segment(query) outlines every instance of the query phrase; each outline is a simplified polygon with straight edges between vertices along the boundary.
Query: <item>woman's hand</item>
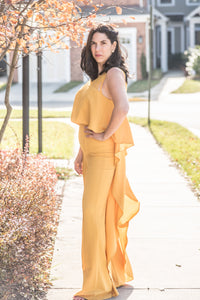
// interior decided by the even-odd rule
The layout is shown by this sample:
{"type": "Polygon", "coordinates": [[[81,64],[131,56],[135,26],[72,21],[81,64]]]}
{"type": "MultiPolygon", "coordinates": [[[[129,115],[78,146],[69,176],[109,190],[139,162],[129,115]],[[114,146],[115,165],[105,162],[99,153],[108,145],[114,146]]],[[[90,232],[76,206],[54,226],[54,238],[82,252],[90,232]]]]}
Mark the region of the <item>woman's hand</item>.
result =
{"type": "Polygon", "coordinates": [[[93,130],[89,129],[87,128],[89,127],[85,127],[86,138],[87,137],[92,138],[99,141],[103,141],[105,140],[104,133],[105,132],[99,133],[95,133],[93,130]]]}
{"type": "Polygon", "coordinates": [[[77,154],[75,161],[74,162],[74,168],[76,172],[80,175],[83,174],[83,154],[81,148],[79,150],[78,156],[77,154]]]}

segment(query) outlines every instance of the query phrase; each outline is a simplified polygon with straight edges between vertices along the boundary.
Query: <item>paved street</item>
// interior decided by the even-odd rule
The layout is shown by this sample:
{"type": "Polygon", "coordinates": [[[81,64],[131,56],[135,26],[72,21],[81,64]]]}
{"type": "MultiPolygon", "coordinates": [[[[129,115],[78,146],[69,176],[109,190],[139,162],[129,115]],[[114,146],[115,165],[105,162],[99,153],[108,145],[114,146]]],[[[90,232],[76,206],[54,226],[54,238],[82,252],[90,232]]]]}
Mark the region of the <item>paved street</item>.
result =
{"type": "MultiPolygon", "coordinates": [[[[170,93],[179,87],[183,83],[184,79],[182,72],[171,72],[164,77],[163,84],[162,82],[156,87],[152,91],[152,96],[153,100],[150,104],[150,115],[152,119],[156,119],[170,121],[179,123],[184,126],[188,128],[197,135],[200,136],[200,93],[188,94],[176,94],[170,93]]],[[[132,102],[130,108],[129,114],[135,116],[146,117],[148,113],[148,102],[132,102]]],[[[147,98],[147,92],[143,95],[147,98]]]]}
{"type": "MultiPolygon", "coordinates": [[[[194,98],[190,99],[190,96],[183,95],[181,98],[182,99],[171,96],[166,100],[162,101],[152,101],[150,105],[150,115],[152,119],[164,120],[169,121],[176,122],[180,124],[189,129],[200,137],[200,93],[194,98]]],[[[148,108],[148,102],[135,102],[131,104],[129,114],[134,116],[145,117],[147,116],[148,108]]]]}

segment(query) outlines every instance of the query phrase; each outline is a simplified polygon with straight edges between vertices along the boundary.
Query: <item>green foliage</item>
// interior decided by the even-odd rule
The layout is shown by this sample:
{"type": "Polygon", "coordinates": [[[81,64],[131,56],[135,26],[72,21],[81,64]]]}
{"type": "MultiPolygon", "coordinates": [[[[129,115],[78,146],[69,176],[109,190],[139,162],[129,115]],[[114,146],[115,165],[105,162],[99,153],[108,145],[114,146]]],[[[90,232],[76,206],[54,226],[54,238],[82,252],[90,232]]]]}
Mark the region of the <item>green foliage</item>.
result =
{"type": "Polygon", "coordinates": [[[141,67],[142,79],[147,79],[148,75],[146,69],[146,57],[144,53],[142,53],[140,60],[141,67]]]}
{"type": "Polygon", "coordinates": [[[42,155],[29,155],[26,150],[23,154],[19,149],[5,151],[1,149],[0,154],[0,230],[1,234],[0,241],[0,280],[1,284],[0,295],[0,299],[39,299],[50,285],[49,278],[49,274],[53,253],[54,244],[59,216],[60,200],[56,194],[55,187],[57,180],[56,172],[52,164],[42,155]]]}
{"type": "Polygon", "coordinates": [[[153,70],[152,71],[152,80],[160,80],[162,77],[162,70],[160,69],[155,69],[153,70]]]}
{"type": "Polygon", "coordinates": [[[186,55],[183,53],[174,53],[176,54],[171,54],[170,53],[168,62],[169,68],[170,69],[184,68],[185,66],[185,62],[186,64],[187,59],[186,55]]]}
{"type": "Polygon", "coordinates": [[[194,62],[193,67],[194,71],[195,71],[197,76],[200,76],[200,55],[198,56],[197,57],[194,62]]]}
{"type": "Polygon", "coordinates": [[[191,77],[200,77],[200,47],[199,45],[194,48],[190,48],[189,50],[185,52],[186,57],[187,55],[187,59],[188,61],[186,63],[186,70],[191,77]]]}

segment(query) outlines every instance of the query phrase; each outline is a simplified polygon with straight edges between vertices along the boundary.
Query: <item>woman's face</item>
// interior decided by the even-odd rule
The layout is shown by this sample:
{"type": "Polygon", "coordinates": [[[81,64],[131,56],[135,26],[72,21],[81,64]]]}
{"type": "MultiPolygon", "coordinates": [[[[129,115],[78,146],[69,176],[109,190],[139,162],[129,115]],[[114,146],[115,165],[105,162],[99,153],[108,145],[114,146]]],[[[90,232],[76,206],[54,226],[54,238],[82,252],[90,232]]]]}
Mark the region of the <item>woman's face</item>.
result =
{"type": "Polygon", "coordinates": [[[92,55],[96,61],[99,65],[103,65],[111,55],[114,51],[116,46],[116,41],[112,44],[110,40],[105,33],[96,32],[95,34],[94,32],[91,42],[91,49],[92,55]]]}

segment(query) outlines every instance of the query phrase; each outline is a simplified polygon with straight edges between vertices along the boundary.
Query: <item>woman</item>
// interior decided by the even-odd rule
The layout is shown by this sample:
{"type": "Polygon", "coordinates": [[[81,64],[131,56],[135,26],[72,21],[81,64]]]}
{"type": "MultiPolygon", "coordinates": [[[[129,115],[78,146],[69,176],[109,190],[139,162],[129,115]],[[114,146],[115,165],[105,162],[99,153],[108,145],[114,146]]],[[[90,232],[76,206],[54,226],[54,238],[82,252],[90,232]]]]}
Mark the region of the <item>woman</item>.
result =
{"type": "Polygon", "coordinates": [[[132,270],[126,252],[128,222],[139,210],[139,203],[131,190],[125,175],[125,161],[126,149],[133,145],[131,131],[126,117],[129,107],[126,91],[128,72],[120,47],[117,33],[111,26],[101,24],[91,30],[88,37],[86,46],[82,49],[81,62],[81,68],[92,79],[82,87],[76,95],[71,118],[72,122],[79,124],[79,136],[80,148],[75,161],[75,169],[78,174],[83,174],[84,185],[83,202],[82,249],[83,287],[73,298],[77,300],[90,299],[94,300],[105,299],[119,295],[116,288],[133,279],[132,270]]]}

